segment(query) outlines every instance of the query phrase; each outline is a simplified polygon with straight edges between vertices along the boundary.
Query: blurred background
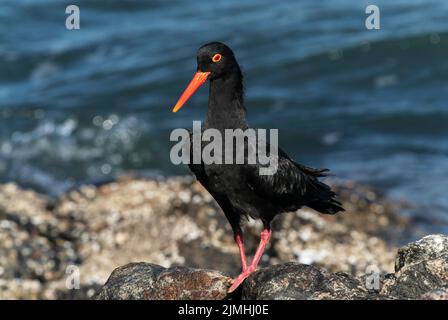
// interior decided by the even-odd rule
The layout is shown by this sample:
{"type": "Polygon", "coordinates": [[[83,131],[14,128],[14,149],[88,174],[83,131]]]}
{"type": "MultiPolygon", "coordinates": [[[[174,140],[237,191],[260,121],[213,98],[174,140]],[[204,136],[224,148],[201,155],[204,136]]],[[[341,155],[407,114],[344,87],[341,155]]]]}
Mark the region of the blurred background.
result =
{"type": "Polygon", "coordinates": [[[178,114],[172,114],[170,110],[196,70],[196,49],[208,41],[223,41],[233,49],[244,70],[249,123],[254,127],[279,129],[281,147],[299,162],[316,167],[328,167],[341,180],[349,179],[369,184],[381,190],[388,198],[413,202],[417,207],[402,214],[412,215],[431,231],[447,231],[448,219],[448,138],[448,107],[446,101],[448,77],[448,25],[446,21],[448,6],[447,0],[374,1],[381,11],[381,30],[367,30],[365,8],[372,1],[326,0],[283,1],[273,6],[271,1],[122,1],[1,0],[0,9],[0,182],[12,182],[54,196],[82,183],[104,181],[129,172],[147,175],[181,175],[189,173],[186,166],[173,166],[169,159],[171,129],[182,127],[191,128],[193,120],[205,119],[208,89],[202,88],[178,114]],[[81,12],[81,29],[70,31],[65,28],[65,8],[70,4],[79,5],[81,12]]]}

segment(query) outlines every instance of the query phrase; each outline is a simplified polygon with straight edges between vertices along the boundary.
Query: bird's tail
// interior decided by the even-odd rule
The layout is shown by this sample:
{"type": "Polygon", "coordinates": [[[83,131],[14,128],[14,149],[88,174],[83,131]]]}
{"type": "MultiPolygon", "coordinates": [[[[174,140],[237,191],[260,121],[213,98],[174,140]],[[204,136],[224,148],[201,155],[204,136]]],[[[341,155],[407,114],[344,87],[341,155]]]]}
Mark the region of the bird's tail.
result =
{"type": "Polygon", "coordinates": [[[332,175],[329,173],[329,169],[319,169],[313,168],[296,163],[295,164],[299,169],[307,174],[317,178],[320,177],[326,177],[332,175]]]}
{"type": "Polygon", "coordinates": [[[331,189],[328,185],[318,180],[318,178],[323,177],[329,176],[330,174],[328,169],[317,169],[300,165],[300,169],[312,177],[309,181],[309,183],[314,192],[311,192],[315,195],[312,200],[307,203],[307,206],[321,213],[326,214],[336,214],[337,212],[344,211],[341,203],[335,199],[336,195],[331,189]]]}
{"type": "Polygon", "coordinates": [[[334,199],[331,199],[327,201],[318,200],[309,202],[307,206],[321,213],[326,214],[336,214],[337,212],[344,211],[344,208],[343,208],[341,203],[334,199]]]}

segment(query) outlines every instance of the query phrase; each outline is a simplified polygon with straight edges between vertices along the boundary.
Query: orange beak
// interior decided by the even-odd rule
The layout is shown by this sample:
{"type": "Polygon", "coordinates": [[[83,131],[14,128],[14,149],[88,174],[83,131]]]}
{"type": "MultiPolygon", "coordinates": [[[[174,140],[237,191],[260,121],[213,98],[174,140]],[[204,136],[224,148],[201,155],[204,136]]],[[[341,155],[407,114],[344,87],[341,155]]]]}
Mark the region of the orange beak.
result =
{"type": "Polygon", "coordinates": [[[178,111],[186,102],[199,87],[203,84],[204,84],[208,77],[210,73],[211,72],[198,72],[200,71],[196,72],[193,78],[183,93],[174,107],[172,111],[174,113],[178,111]]]}

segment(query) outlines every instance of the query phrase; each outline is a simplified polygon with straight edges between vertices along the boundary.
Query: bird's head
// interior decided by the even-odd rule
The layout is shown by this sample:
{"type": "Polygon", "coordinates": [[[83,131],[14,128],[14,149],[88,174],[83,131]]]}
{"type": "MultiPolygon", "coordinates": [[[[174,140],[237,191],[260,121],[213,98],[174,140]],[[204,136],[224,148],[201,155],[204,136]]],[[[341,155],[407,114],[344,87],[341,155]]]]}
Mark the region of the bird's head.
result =
{"type": "Polygon", "coordinates": [[[189,84],[173,109],[173,112],[177,112],[198,88],[208,80],[213,80],[225,77],[230,74],[234,73],[236,71],[240,72],[238,64],[231,49],[223,43],[217,42],[213,42],[204,45],[199,48],[197,55],[197,71],[189,84]]]}
{"type": "Polygon", "coordinates": [[[208,79],[212,80],[218,78],[223,77],[232,72],[233,72],[237,64],[236,60],[232,51],[229,47],[222,43],[218,42],[214,42],[203,45],[199,49],[197,55],[197,71],[200,72],[209,73],[208,79]]]}

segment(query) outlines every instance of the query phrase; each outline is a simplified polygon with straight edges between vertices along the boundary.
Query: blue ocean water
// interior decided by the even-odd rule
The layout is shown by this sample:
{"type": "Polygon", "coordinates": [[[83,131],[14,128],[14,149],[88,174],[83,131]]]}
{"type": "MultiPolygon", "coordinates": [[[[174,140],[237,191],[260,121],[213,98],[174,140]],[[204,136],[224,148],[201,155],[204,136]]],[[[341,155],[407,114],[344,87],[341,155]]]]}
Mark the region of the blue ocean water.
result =
{"type": "Polygon", "coordinates": [[[0,6],[0,182],[13,181],[54,196],[80,183],[112,178],[126,172],[169,175],[188,173],[186,168],[173,166],[169,160],[169,133],[176,127],[192,128],[192,120],[205,119],[208,89],[201,89],[179,113],[171,114],[171,108],[195,71],[195,54],[199,46],[210,41],[223,41],[233,48],[244,72],[249,123],[254,127],[279,129],[281,146],[298,161],[311,166],[330,168],[339,179],[351,179],[374,185],[390,198],[414,202],[419,208],[410,212],[438,229],[448,224],[448,207],[448,108],[446,96],[448,89],[448,2],[444,0],[374,1],[381,11],[381,30],[367,30],[364,25],[367,1],[341,1],[289,0],[279,2],[250,0],[246,1],[75,1],[81,11],[81,29],[70,31],[65,28],[65,8],[72,2],[59,0],[1,0],[0,6]]]}

